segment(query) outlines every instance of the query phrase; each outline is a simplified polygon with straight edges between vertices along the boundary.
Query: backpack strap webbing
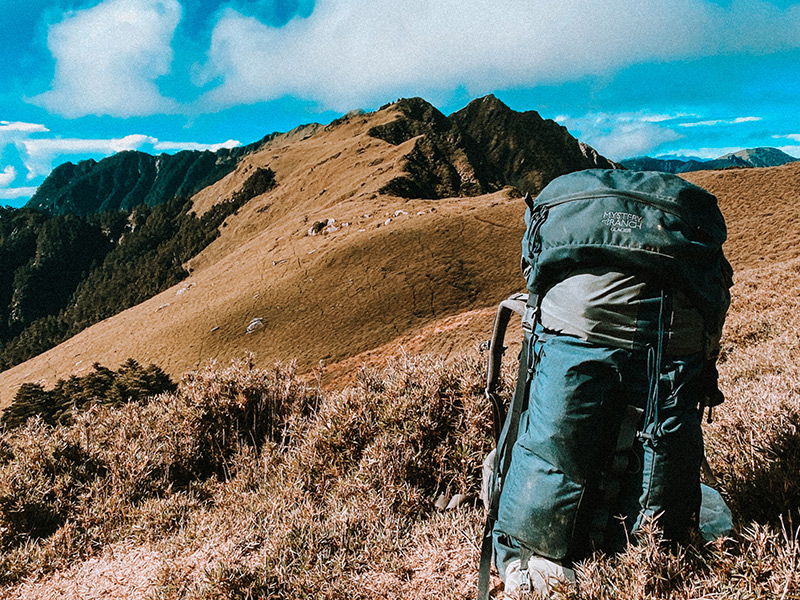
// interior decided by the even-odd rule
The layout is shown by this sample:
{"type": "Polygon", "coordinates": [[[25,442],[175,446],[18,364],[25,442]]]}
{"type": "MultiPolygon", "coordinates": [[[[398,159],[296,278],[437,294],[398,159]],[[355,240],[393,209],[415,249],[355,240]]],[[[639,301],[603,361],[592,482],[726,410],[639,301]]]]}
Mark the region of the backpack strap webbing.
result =
{"type": "Polygon", "coordinates": [[[502,303],[498,309],[489,355],[490,366],[487,372],[487,385],[486,392],[493,406],[499,406],[498,413],[502,427],[498,437],[492,480],[489,491],[489,509],[482,540],[479,576],[479,587],[477,600],[488,600],[490,573],[493,554],[493,529],[497,518],[501,486],[511,462],[511,450],[517,438],[520,416],[526,408],[534,364],[535,324],[538,317],[539,305],[539,295],[516,294],[502,303]],[[502,405],[495,392],[504,348],[502,346],[506,328],[512,311],[522,314],[525,334],[519,358],[519,367],[515,391],[509,407],[508,418],[502,419],[502,405]],[[502,327],[497,328],[498,322],[502,327]]]}

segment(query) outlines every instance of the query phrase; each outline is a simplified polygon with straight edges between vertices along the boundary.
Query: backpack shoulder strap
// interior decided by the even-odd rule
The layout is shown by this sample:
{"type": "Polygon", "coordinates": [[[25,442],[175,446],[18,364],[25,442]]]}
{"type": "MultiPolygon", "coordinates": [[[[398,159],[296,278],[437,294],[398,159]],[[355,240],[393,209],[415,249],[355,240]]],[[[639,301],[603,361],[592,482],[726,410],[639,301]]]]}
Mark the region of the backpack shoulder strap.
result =
{"type": "Polygon", "coordinates": [[[492,405],[495,443],[499,441],[505,418],[501,400],[496,392],[500,376],[502,359],[507,348],[503,345],[506,331],[512,312],[524,317],[528,295],[523,293],[519,293],[512,296],[500,303],[495,318],[492,335],[489,345],[489,352],[487,368],[487,381],[485,391],[486,396],[492,405]]]}
{"type": "Polygon", "coordinates": [[[501,487],[506,473],[510,464],[511,450],[516,440],[520,416],[526,407],[529,388],[533,372],[535,335],[534,331],[539,309],[539,295],[516,294],[502,303],[498,309],[489,355],[490,366],[487,371],[487,396],[491,401],[496,415],[495,425],[497,444],[492,479],[489,491],[489,509],[483,535],[480,560],[478,600],[488,600],[490,573],[493,554],[493,530],[497,517],[501,487]],[[508,418],[504,418],[500,399],[495,392],[499,378],[500,364],[504,350],[502,344],[511,312],[521,313],[525,335],[519,359],[519,368],[515,391],[510,404],[508,418]]]}

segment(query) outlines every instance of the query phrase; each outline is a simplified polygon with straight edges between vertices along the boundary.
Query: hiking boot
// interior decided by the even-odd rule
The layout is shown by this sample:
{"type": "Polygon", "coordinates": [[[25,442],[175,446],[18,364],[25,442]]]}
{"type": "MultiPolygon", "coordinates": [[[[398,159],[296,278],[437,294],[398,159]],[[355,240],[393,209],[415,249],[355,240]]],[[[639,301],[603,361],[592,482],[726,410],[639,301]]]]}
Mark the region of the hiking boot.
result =
{"type": "Polygon", "coordinates": [[[519,559],[511,561],[506,568],[504,580],[505,584],[503,597],[507,600],[517,600],[523,598],[529,593],[528,597],[541,598],[549,597],[551,589],[557,583],[562,582],[575,583],[575,575],[573,570],[539,556],[533,556],[529,559],[527,575],[522,572],[519,559]]]}

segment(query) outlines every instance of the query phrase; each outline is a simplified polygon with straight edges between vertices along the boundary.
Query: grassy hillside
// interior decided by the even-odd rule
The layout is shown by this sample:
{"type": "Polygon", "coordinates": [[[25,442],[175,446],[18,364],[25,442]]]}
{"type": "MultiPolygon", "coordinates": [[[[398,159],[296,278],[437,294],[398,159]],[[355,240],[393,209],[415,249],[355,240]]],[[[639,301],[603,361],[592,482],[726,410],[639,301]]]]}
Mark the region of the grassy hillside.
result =
{"type": "Polygon", "coordinates": [[[792,259],[800,256],[800,181],[800,161],[778,167],[716,171],[705,171],[682,175],[685,179],[709,190],[717,196],[728,226],[728,241],[725,246],[725,252],[736,269],[754,267],[792,259]]]}
{"type": "MultiPolygon", "coordinates": [[[[261,367],[278,360],[296,360],[301,372],[354,357],[468,310],[483,309],[518,288],[518,253],[523,207],[514,185],[535,191],[556,176],[576,169],[612,165],[559,125],[532,112],[516,113],[492,97],[486,97],[447,117],[422,99],[402,100],[369,114],[351,114],[325,127],[311,126],[266,139],[257,151],[244,155],[230,174],[194,195],[193,210],[202,216],[244,194],[250,200],[224,223],[218,240],[184,265],[193,276],[163,293],[76,336],[61,346],[0,375],[0,406],[7,405],[20,384],[31,380],[53,385],[58,378],[84,374],[95,361],[113,367],[130,357],[142,363],[157,363],[175,377],[211,358],[226,361],[252,351],[261,367]],[[245,193],[254,172],[274,172],[276,185],[273,190],[245,193]],[[266,325],[254,335],[245,334],[253,318],[266,325]]],[[[174,266],[181,267],[186,257],[176,256],[174,266]]]]}
{"type": "MultiPolygon", "coordinates": [[[[474,597],[483,511],[475,502],[481,461],[490,446],[490,412],[482,393],[484,364],[475,344],[489,335],[494,304],[523,285],[518,266],[522,205],[510,189],[473,197],[409,200],[378,193],[389,182],[404,176],[407,153],[419,144],[415,137],[395,145],[369,135],[369,129],[399,118],[390,108],[371,115],[355,115],[328,129],[272,141],[242,162],[232,174],[193,198],[198,214],[239,193],[253,169],[271,167],[279,185],[255,197],[224,223],[219,238],[187,265],[192,275],[179,285],[81,333],[59,347],[0,375],[4,405],[21,381],[45,382],[90,370],[93,360],[114,367],[127,358],[159,365],[181,379],[177,391],[118,407],[105,401],[54,426],[35,421],[0,436],[0,598],[216,598],[451,599],[474,597]],[[471,500],[451,511],[436,510],[436,499],[461,493],[471,500]],[[251,318],[259,316],[266,327],[248,335],[251,318]],[[337,390],[324,387],[331,377],[343,382],[337,390]]],[[[797,244],[800,164],[775,168],[686,175],[718,195],[731,235],[725,250],[736,270],[733,301],[722,341],[721,385],[727,399],[705,430],[709,458],[737,526],[730,539],[670,551],[651,530],[636,547],[617,557],[596,556],[578,569],[578,587],[561,591],[560,599],[653,598],[799,598],[800,417],[800,248],[797,244]]],[[[508,360],[502,393],[509,395],[514,367],[508,360]]]]}
{"type": "MultiPolygon", "coordinates": [[[[85,374],[96,361],[113,368],[132,357],[142,364],[158,364],[174,378],[212,358],[224,362],[252,353],[258,367],[295,359],[299,372],[308,373],[324,362],[326,385],[366,360],[375,365],[407,346],[417,351],[449,352],[484,338],[486,326],[471,316],[464,326],[453,327],[462,314],[476,315],[523,286],[518,267],[523,205],[510,188],[473,197],[410,200],[379,193],[389,182],[405,176],[406,157],[419,143],[416,137],[396,146],[369,134],[371,129],[407,118],[391,106],[374,114],[352,116],[330,127],[300,130],[268,142],[261,151],[247,156],[233,173],[193,198],[198,215],[240,193],[255,169],[271,168],[278,184],[272,191],[257,195],[223,223],[218,238],[185,266],[191,277],[156,296],[75,336],[62,345],[0,375],[0,406],[8,406],[20,384],[33,381],[50,387],[60,378],[85,374]],[[261,318],[265,328],[250,335],[245,331],[253,318],[261,318]],[[314,236],[307,234],[317,224],[325,224],[332,218],[336,223],[314,236]]],[[[780,167],[690,174],[685,176],[717,193],[731,233],[725,249],[736,270],[800,256],[795,231],[800,220],[795,190],[800,189],[800,162],[780,167]]]]}
{"type": "MultiPolygon", "coordinates": [[[[290,367],[259,369],[245,359],[227,366],[211,364],[184,377],[177,392],[120,408],[96,407],[67,426],[48,427],[38,422],[0,437],[0,525],[2,597],[9,598],[315,598],[468,598],[474,595],[483,510],[468,503],[445,513],[433,508],[439,495],[478,493],[480,461],[490,445],[490,413],[482,395],[483,361],[473,353],[451,361],[409,356],[379,370],[362,369],[348,389],[325,392],[298,379],[290,367]]],[[[709,459],[734,514],[736,530],[730,539],[673,550],[660,545],[657,531],[649,532],[638,546],[615,558],[597,556],[578,569],[578,588],[564,591],[560,598],[792,598],[800,596],[800,546],[794,524],[800,504],[800,397],[797,355],[800,326],[800,260],[739,273],[719,371],[727,399],[706,431],[709,459]]],[[[509,363],[503,393],[508,394],[513,372],[509,363]]]]}

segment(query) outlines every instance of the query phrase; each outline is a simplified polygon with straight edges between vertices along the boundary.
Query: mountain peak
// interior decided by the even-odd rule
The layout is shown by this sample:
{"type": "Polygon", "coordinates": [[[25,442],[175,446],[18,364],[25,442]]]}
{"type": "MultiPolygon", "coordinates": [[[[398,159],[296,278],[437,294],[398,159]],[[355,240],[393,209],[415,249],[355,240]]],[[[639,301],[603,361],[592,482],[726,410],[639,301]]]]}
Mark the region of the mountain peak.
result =
{"type": "Polygon", "coordinates": [[[439,198],[457,196],[472,196],[492,192],[511,185],[521,191],[536,193],[555,177],[568,172],[589,168],[612,168],[616,166],[589,147],[581,144],[563,127],[553,121],[544,119],[535,111],[515,112],[492,94],[472,101],[465,107],[447,117],[427,102],[419,98],[401,100],[391,106],[403,114],[398,119],[369,129],[370,135],[395,145],[417,138],[413,149],[405,158],[403,168],[407,175],[393,179],[382,189],[386,193],[403,197],[439,198]]]}
{"type": "Polygon", "coordinates": [[[760,147],[741,150],[723,155],[715,159],[704,160],[700,159],[661,158],[641,157],[625,160],[620,163],[626,168],[636,170],[650,170],[674,173],[684,173],[693,171],[722,169],[735,167],[744,168],[756,168],[778,166],[799,160],[776,148],[766,147],[760,147]]]}
{"type": "Polygon", "coordinates": [[[776,148],[770,147],[759,147],[745,149],[723,155],[715,160],[736,162],[742,161],[744,166],[762,167],[771,166],[779,166],[798,159],[776,148]]]}

